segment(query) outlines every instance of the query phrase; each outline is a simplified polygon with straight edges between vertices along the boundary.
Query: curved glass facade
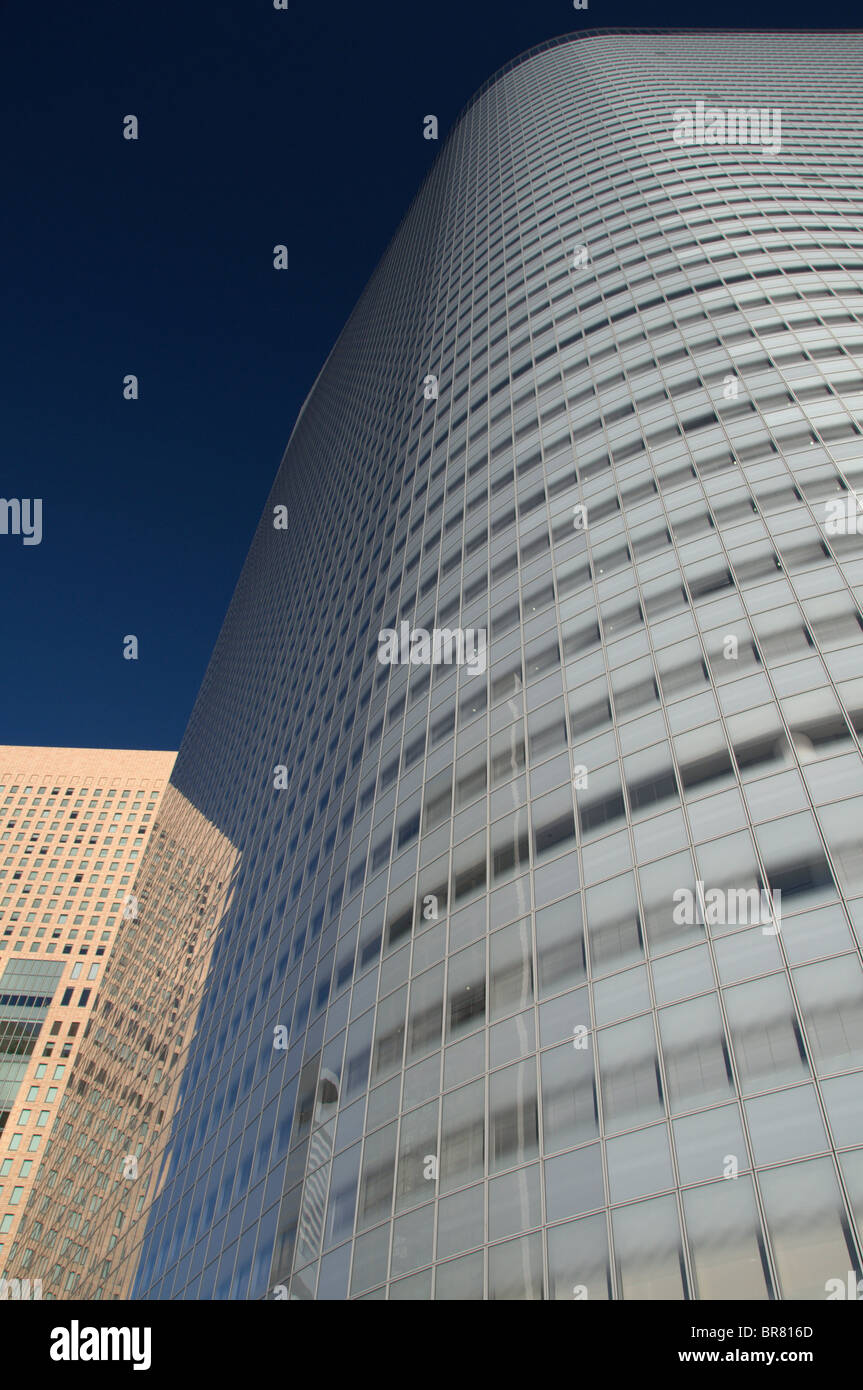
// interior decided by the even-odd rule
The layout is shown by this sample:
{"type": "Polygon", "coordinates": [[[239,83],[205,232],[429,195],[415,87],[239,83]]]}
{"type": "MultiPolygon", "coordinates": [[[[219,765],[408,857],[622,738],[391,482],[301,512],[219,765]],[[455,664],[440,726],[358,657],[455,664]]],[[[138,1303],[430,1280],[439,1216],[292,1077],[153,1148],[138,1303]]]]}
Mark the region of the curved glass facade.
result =
{"type": "Polygon", "coordinates": [[[511,64],[466,107],[332,352],[299,417],[206,675],[143,869],[141,965],[115,964],[47,1155],[74,1215],[98,1188],[98,1161],[71,1178],[96,1115],[112,1160],[138,1152],[143,1185],[131,1188],[113,1171],[76,1262],[31,1227],[41,1268],[77,1296],[203,1299],[645,1299],[824,1298],[827,1281],[859,1268],[863,1193],[863,618],[863,551],[854,488],[863,482],[863,43],[858,36],[644,33],[575,35],[511,64]],[[230,868],[209,875],[217,913],[179,1042],[131,1047],[142,1084],[129,1088],[131,1010],[160,1018],[159,947],[146,917],[148,884],[170,937],[172,879],[217,853],[230,868]],[[187,847],[166,875],[156,844],[187,847]]]}

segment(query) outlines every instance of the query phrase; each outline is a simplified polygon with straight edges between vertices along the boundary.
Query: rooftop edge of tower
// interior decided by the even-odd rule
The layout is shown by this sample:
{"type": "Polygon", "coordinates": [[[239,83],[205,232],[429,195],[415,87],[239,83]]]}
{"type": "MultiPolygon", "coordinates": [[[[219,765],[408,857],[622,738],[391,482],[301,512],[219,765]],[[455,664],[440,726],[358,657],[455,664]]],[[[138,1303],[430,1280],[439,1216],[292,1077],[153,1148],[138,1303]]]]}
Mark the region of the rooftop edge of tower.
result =
{"type": "Polygon", "coordinates": [[[277,469],[271,493],[278,483],[294,437],[311,400],[328,364],[349,327],[365,295],[374,283],[390,251],[424,195],[444,153],[464,117],[489,89],[515,68],[546,51],[565,44],[591,38],[638,35],[663,38],[686,37],[768,37],[772,38],[839,37],[863,38],[863,28],[796,29],[692,27],[607,26],[570,31],[547,39],[515,56],[485,79],[455,116],[438,152],[378,260],[365,286],[321,366],[298,412],[277,469]]]}
{"type": "Polygon", "coordinates": [[[722,37],[726,38],[769,37],[775,39],[817,37],[863,37],[863,28],[814,28],[782,29],[759,28],[745,29],[683,26],[657,27],[609,26],[572,31],[555,36],[529,48],[507,62],[486,79],[459,111],[453,123],[454,128],[482,96],[508,73],[542,53],[562,45],[587,39],[622,36],[645,36],[669,38],[682,37],[722,37]]]}

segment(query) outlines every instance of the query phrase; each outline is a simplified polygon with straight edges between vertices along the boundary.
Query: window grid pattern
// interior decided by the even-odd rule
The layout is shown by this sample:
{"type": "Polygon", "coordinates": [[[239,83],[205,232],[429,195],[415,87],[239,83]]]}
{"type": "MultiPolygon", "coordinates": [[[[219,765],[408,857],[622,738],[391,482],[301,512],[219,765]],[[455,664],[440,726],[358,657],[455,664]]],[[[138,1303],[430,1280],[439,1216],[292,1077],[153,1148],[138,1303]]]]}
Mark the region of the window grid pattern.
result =
{"type": "MultiPolygon", "coordinates": [[[[94,1243],[54,1269],[80,1296],[166,1298],[819,1298],[826,1280],[860,1268],[863,1139],[862,555],[857,534],[832,534],[826,517],[863,482],[863,180],[859,172],[863,54],[859,37],[668,34],[593,35],[551,46],[505,70],[466,108],[336,344],[297,422],[179,752],[165,832],[206,863],[212,826],[237,854],[230,898],[189,1001],[185,1037],[163,1079],[169,1120],[140,1141],[149,1194],[127,1233],[121,1195],[104,1202],[94,1243]],[[783,150],[675,146],[671,112],[700,98],[719,106],[781,107],[783,150]],[[378,631],[413,624],[488,628],[488,672],[377,664],[378,631]],[[677,919],[675,893],[781,891],[782,927],[677,919]],[[288,533],[272,527],[274,507],[289,507],[288,533]]],[[[61,1179],[75,1159],[71,1138],[51,1154],[61,1179]]],[[[107,976],[128,997],[129,965],[107,976]]]]}

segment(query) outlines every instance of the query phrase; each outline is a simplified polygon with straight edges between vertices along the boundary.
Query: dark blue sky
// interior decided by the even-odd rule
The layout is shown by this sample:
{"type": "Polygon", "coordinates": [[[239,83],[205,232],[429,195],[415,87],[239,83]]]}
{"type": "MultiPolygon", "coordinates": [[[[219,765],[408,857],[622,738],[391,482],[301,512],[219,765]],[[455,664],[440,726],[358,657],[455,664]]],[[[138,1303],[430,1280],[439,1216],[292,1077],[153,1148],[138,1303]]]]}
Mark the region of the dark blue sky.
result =
{"type": "Polygon", "coordinates": [[[575,12],[569,0],[291,0],[288,12],[273,10],[272,0],[145,0],[91,0],[85,5],[9,6],[0,25],[0,101],[3,134],[2,497],[43,498],[43,541],[36,547],[0,534],[0,743],[177,748],[259,515],[302,401],[440,145],[422,139],[422,117],[437,113],[443,138],[461,106],[493,70],[536,42],[577,27],[702,23],[766,27],[847,24],[853,17],[835,0],[805,11],[770,1],[728,4],[708,16],[680,3],[640,6],[618,0],[590,0],[589,11],[575,12]],[[271,267],[274,244],[288,244],[291,269],[281,274],[271,267]],[[121,383],[128,372],[140,377],[140,400],[124,402],[121,383]],[[123,660],[122,638],[132,632],[140,639],[140,660],[123,660]],[[138,142],[123,140],[122,121],[129,112],[140,118],[138,142]]]}

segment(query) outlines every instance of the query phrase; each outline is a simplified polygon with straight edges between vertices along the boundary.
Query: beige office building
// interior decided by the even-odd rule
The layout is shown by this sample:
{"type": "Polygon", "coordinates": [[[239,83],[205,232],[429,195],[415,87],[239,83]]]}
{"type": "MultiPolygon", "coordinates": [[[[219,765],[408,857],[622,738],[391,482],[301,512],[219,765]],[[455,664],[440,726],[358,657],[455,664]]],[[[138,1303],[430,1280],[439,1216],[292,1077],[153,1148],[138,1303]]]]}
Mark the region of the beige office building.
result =
{"type": "Polygon", "coordinates": [[[175,752],[102,749],[0,746],[0,1278],[14,1244],[20,1216],[35,1183],[41,1157],[120,926],[136,919],[135,877],[175,760],[175,752]]]}

